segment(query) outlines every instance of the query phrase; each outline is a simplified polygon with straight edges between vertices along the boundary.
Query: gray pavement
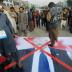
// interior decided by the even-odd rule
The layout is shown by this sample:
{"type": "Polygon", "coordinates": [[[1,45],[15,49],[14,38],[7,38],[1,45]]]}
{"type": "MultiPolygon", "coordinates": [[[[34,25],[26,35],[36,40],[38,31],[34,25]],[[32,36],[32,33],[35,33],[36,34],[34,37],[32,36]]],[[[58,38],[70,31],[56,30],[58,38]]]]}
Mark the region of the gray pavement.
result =
{"type": "MultiPolygon", "coordinates": [[[[33,32],[28,32],[28,38],[29,36],[32,37],[47,37],[48,35],[48,34],[45,30],[45,28],[35,28],[33,32]]],[[[71,32],[70,34],[68,30],[63,30],[59,29],[59,37],[72,37],[72,36],[71,32]]]]}

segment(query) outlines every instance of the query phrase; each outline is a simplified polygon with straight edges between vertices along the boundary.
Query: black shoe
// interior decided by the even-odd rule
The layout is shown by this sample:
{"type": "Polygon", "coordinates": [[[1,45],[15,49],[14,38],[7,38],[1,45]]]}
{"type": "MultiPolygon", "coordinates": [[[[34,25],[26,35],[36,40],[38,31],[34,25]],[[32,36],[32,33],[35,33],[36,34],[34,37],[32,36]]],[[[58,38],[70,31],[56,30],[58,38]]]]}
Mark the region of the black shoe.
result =
{"type": "Polygon", "coordinates": [[[53,45],[51,44],[48,45],[49,47],[53,47],[53,45]]]}

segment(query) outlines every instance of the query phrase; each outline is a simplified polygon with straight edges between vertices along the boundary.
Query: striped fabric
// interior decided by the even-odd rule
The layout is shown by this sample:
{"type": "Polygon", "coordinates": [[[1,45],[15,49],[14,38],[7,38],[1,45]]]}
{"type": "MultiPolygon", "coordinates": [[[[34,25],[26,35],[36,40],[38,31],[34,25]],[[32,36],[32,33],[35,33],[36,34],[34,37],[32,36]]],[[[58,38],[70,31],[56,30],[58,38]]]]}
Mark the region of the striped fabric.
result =
{"type": "MultiPolygon", "coordinates": [[[[64,37],[58,39],[63,42],[63,44],[67,47],[63,49],[57,48],[50,48],[47,46],[46,46],[42,49],[38,51],[37,51],[32,55],[23,61],[22,63],[24,67],[24,72],[72,72],[70,70],[66,68],[62,65],[60,64],[49,56],[43,52],[41,51],[43,50],[58,58],[60,60],[67,64],[67,65],[72,66],[72,58],[71,60],[72,56],[71,54],[72,52],[72,47],[71,49],[72,42],[72,38],[67,38],[69,37],[63,38],[64,37]]],[[[34,51],[36,48],[31,44],[22,38],[18,38],[16,39],[17,45],[17,47],[19,51],[21,57],[24,56],[32,51],[34,51]]],[[[45,42],[49,41],[49,38],[45,37],[44,38],[42,37],[38,38],[40,37],[33,39],[32,42],[39,46],[43,45],[45,42]]]]}

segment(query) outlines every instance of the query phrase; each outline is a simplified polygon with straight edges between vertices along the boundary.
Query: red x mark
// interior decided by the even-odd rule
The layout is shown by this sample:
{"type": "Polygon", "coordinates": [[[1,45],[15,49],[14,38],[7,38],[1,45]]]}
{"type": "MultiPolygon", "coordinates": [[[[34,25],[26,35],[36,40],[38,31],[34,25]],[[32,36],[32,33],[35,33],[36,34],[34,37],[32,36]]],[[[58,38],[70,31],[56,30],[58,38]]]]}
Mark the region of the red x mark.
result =
{"type": "MultiPolygon", "coordinates": [[[[62,61],[56,57],[52,55],[44,50],[40,50],[52,58],[60,64],[63,65],[63,66],[71,71],[72,71],[72,67],[62,61]]],[[[35,48],[40,48],[38,46],[29,40],[28,39],[24,39],[27,41],[32,44],[35,48]]],[[[40,47],[42,48],[47,45],[48,45],[49,42],[46,43],[40,47]]],[[[60,43],[61,46],[59,46],[65,48],[65,47],[61,42],[57,42],[60,43]]]]}
{"type": "MultiPolygon", "coordinates": [[[[25,38],[25,40],[29,42],[31,44],[37,49],[33,51],[22,57],[19,61],[22,61],[26,59],[30,56],[33,55],[36,51],[40,50],[44,47],[50,43],[51,42],[46,42],[44,45],[40,46],[38,46],[32,42],[30,42],[32,41],[25,38]]],[[[72,71],[72,67],[60,60],[56,57],[47,52],[43,50],[41,51],[43,52],[49,56],[60,64],[62,65],[69,70],[72,71]]],[[[6,68],[3,69],[7,70],[17,64],[16,62],[12,62],[12,63],[4,67],[6,68]]]]}
{"type": "MultiPolygon", "coordinates": [[[[20,60],[20,62],[26,59],[30,56],[34,54],[36,51],[40,50],[50,42],[48,42],[43,45],[39,47],[38,46],[34,44],[34,47],[38,48],[37,49],[27,54],[21,58],[20,58],[19,62],[20,60]]],[[[7,70],[11,68],[17,64],[17,62],[13,61],[15,62],[13,62],[3,68],[6,70],[7,70]]],[[[27,40],[26,38],[25,40],[27,40]]],[[[32,42],[32,44],[33,44],[33,43],[32,42]]]]}

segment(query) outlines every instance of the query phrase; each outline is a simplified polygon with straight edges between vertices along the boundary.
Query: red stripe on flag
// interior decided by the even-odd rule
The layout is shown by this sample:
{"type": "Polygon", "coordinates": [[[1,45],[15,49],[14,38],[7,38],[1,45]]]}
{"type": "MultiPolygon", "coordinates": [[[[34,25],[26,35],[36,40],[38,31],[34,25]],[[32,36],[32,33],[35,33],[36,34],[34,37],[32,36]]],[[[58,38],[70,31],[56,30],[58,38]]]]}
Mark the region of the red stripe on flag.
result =
{"type": "Polygon", "coordinates": [[[72,71],[72,66],[70,66],[62,61],[56,57],[47,52],[43,50],[41,51],[43,52],[52,58],[60,64],[69,70],[72,71]]]}
{"type": "MultiPolygon", "coordinates": [[[[28,41],[35,46],[34,47],[38,48],[37,49],[31,52],[20,58],[19,62],[20,60],[20,62],[26,59],[32,55],[37,51],[42,49],[43,47],[47,45],[47,44],[46,42],[43,46],[39,47],[33,43],[31,43],[32,42],[28,41]]],[[[5,70],[7,70],[11,68],[17,64],[15,61],[11,63],[4,67],[5,70]]],[[[24,40],[29,41],[27,39],[24,40]]],[[[48,43],[49,43],[49,42],[48,41],[48,43]]]]}
{"type": "Polygon", "coordinates": [[[8,65],[4,67],[4,70],[7,70],[11,68],[17,64],[16,62],[13,62],[8,65]]]}
{"type": "MultiPolygon", "coordinates": [[[[50,41],[45,43],[44,45],[40,46],[38,46],[29,40],[27,39],[25,39],[26,41],[33,45],[33,46],[37,49],[29,53],[21,58],[20,59],[19,61],[22,61],[26,59],[36,52],[36,51],[40,50],[44,47],[50,43],[50,41]]],[[[60,60],[56,57],[53,56],[47,52],[43,50],[44,54],[45,53],[56,61],[60,64],[63,65],[63,66],[71,71],[72,71],[72,67],[67,64],[66,64],[60,60]]],[[[7,70],[17,64],[16,62],[12,62],[12,63],[4,67],[6,68],[3,69],[7,70]]]]}
{"type": "MultiPolygon", "coordinates": [[[[41,51],[45,53],[52,58],[60,64],[69,70],[72,71],[72,66],[70,66],[62,61],[56,57],[55,57],[49,53],[43,50],[41,51]]],[[[24,39],[34,46],[34,45],[37,46],[35,44],[26,39],[24,39]]],[[[47,45],[48,45],[48,42],[43,45],[40,47],[42,48],[47,45]]]]}

